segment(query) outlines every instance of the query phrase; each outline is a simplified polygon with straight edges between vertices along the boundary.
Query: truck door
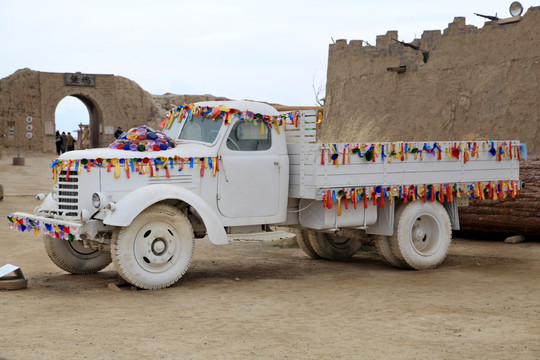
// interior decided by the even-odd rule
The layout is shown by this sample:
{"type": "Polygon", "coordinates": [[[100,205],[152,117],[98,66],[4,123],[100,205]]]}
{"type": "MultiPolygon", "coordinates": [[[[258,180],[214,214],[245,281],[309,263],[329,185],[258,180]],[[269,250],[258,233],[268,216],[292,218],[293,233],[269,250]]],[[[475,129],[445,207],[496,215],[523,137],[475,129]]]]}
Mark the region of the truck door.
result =
{"type": "Polygon", "coordinates": [[[275,145],[272,141],[272,134],[268,125],[254,122],[238,121],[231,128],[225,142],[222,143],[220,151],[221,159],[221,166],[218,176],[218,209],[225,217],[236,218],[271,216],[276,215],[279,210],[280,170],[279,157],[275,145]]]}

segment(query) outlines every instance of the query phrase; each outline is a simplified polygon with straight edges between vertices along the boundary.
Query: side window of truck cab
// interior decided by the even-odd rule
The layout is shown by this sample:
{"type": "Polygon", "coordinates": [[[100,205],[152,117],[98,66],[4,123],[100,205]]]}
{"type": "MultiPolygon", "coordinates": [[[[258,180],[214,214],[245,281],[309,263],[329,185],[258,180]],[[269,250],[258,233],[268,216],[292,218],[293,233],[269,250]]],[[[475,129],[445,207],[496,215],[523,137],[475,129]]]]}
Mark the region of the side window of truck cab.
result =
{"type": "Polygon", "coordinates": [[[259,122],[238,121],[233,126],[226,141],[227,148],[234,151],[264,151],[270,149],[272,144],[270,128],[267,124],[259,122]]]}

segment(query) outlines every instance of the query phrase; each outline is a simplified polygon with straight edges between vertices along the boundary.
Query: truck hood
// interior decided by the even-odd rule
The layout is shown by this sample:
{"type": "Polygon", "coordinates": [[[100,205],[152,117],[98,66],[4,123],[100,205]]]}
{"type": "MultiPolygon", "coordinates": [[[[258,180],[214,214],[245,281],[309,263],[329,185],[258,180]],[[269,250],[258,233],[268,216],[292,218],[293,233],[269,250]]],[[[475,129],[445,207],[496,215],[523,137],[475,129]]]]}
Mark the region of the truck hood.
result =
{"type": "Polygon", "coordinates": [[[101,158],[104,159],[126,159],[149,158],[159,158],[163,157],[168,158],[174,158],[175,156],[185,158],[190,158],[213,157],[217,156],[217,147],[209,147],[202,144],[185,143],[181,143],[174,148],[163,151],[145,151],[141,152],[137,151],[122,150],[107,148],[99,148],[83,150],[70,151],[63,154],[58,158],[61,160],[70,160],[93,159],[101,158]]]}

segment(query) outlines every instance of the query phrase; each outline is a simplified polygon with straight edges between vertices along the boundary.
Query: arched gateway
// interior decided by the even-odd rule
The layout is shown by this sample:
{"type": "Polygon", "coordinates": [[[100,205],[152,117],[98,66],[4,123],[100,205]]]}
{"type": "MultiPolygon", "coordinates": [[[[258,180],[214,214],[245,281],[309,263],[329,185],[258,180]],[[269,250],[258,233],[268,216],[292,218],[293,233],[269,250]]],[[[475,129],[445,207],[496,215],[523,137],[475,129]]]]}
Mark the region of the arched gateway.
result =
{"type": "Polygon", "coordinates": [[[55,111],[59,102],[67,96],[74,96],[83,102],[88,109],[90,121],[89,147],[105,146],[112,142],[115,129],[120,125],[125,129],[144,124],[152,125],[164,115],[153,105],[152,96],[131,80],[113,75],[70,73],[51,73],[22,69],[7,77],[0,80],[0,146],[7,148],[17,148],[50,152],[54,152],[55,111]]]}

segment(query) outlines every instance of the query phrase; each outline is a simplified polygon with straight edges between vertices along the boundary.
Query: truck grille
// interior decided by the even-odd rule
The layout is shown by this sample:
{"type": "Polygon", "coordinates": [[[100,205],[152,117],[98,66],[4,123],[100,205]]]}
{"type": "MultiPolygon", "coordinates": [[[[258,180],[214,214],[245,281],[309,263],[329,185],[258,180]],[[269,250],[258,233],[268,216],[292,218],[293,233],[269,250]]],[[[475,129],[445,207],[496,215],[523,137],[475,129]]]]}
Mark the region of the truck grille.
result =
{"type": "Polygon", "coordinates": [[[67,216],[77,216],[78,206],[78,173],[75,171],[70,171],[68,178],[66,170],[60,172],[58,179],[59,190],[58,195],[58,209],[62,212],[67,216]]]}

